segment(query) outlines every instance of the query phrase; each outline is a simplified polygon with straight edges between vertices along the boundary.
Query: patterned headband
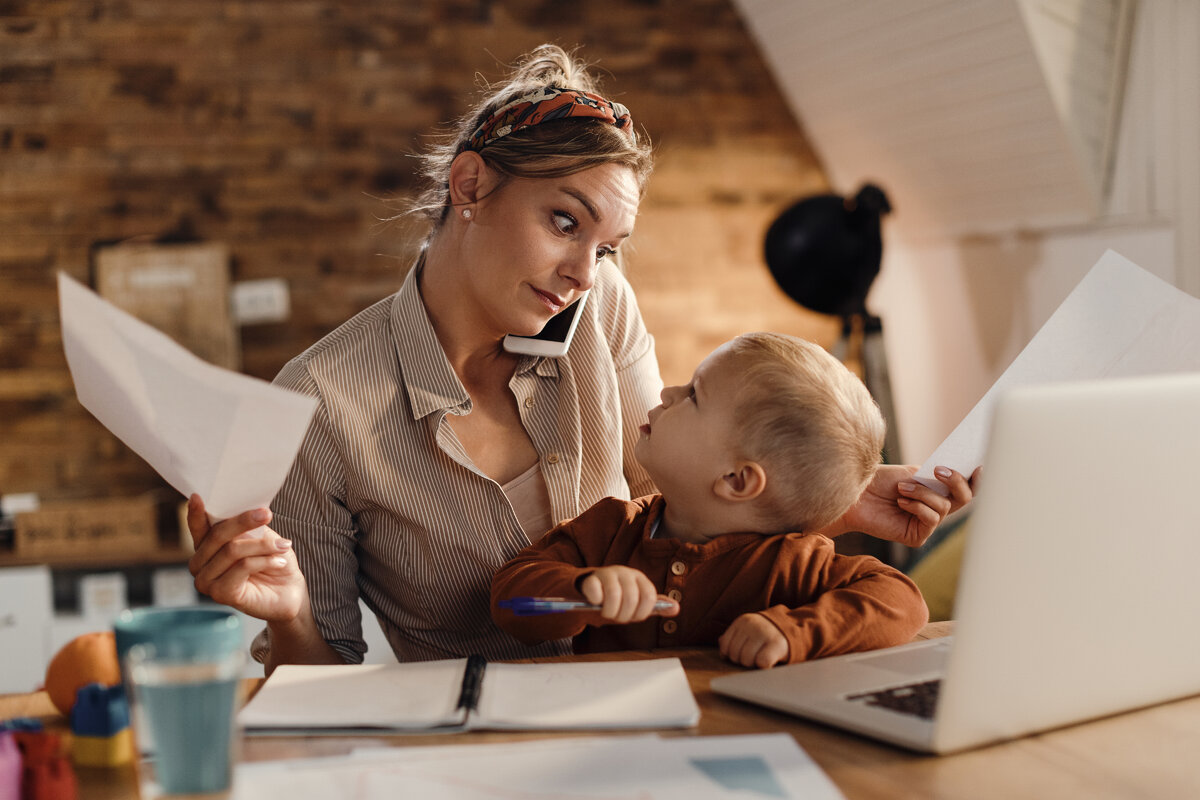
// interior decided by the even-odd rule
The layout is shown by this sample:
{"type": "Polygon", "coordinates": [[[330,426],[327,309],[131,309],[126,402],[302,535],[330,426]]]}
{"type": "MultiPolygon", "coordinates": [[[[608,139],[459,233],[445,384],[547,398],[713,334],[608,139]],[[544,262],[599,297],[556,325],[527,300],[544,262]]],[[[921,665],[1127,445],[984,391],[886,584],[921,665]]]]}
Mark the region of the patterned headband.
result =
{"type": "Polygon", "coordinates": [[[631,116],[627,108],[621,104],[612,102],[596,94],[575,90],[552,87],[546,87],[519,97],[495,110],[458,149],[458,154],[468,150],[478,151],[513,132],[549,121],[571,117],[599,119],[633,135],[631,116]]]}

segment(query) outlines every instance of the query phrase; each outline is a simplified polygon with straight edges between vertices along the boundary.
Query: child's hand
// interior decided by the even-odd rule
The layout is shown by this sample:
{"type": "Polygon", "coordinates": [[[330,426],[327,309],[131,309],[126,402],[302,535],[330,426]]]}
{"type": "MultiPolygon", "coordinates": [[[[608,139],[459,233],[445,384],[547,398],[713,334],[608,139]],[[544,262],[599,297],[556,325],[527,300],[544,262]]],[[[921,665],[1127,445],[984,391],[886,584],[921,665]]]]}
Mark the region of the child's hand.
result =
{"type": "Polygon", "coordinates": [[[783,633],[772,623],[760,614],[748,613],[737,617],[718,640],[720,654],[734,663],[749,667],[768,668],[787,659],[789,652],[789,645],[783,633]]]}
{"type": "Polygon", "coordinates": [[[597,614],[607,622],[625,623],[643,621],[655,613],[661,616],[675,616],[679,611],[677,603],[672,610],[654,612],[654,605],[659,600],[668,598],[658,596],[654,585],[646,575],[640,571],[626,566],[607,566],[598,568],[586,577],[580,585],[580,591],[588,602],[601,606],[597,614]]]}

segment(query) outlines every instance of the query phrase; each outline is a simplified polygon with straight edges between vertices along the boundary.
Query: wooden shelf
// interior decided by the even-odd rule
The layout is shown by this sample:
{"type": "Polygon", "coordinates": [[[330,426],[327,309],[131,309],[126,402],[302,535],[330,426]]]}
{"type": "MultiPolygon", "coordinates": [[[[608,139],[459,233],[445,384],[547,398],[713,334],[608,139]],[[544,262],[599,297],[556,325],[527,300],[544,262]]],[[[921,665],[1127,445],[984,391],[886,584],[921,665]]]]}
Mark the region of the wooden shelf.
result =
{"type": "Polygon", "coordinates": [[[75,569],[122,568],[146,566],[175,565],[185,565],[192,553],[179,548],[170,549],[164,548],[159,550],[134,552],[66,555],[49,558],[39,558],[21,557],[12,553],[0,553],[0,568],[34,566],[46,565],[53,569],[75,569]]]}

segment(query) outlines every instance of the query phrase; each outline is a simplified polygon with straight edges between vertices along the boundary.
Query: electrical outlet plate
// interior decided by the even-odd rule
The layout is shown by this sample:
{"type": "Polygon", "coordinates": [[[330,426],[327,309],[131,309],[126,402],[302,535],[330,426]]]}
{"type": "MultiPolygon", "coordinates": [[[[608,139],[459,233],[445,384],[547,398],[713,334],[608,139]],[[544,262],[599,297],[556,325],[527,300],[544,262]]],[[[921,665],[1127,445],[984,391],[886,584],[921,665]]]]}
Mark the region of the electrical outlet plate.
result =
{"type": "Polygon", "coordinates": [[[286,280],[279,278],[237,282],[232,287],[232,298],[233,316],[236,323],[240,325],[271,323],[285,321],[290,313],[290,295],[286,280]]]}

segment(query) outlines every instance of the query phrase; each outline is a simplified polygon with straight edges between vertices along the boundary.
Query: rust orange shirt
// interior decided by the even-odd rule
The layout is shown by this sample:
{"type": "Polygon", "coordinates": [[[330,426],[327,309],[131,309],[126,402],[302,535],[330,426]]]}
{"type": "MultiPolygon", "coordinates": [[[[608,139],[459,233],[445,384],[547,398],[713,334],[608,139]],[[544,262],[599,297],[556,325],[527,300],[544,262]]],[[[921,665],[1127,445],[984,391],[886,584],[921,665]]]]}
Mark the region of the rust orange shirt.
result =
{"type": "Polygon", "coordinates": [[[837,654],[885,647],[908,642],[927,621],[928,611],[919,590],[904,574],[871,557],[837,555],[832,540],[819,534],[728,533],[701,545],[651,535],[665,502],[659,494],[629,501],[613,498],[601,500],[578,517],[559,526],[520,553],[497,572],[492,581],[492,615],[501,627],[527,644],[573,636],[575,653],[714,644],[735,618],[746,613],[761,613],[784,633],[789,643],[789,663],[837,654]],[[576,584],[595,567],[623,564],[643,571],[661,592],[679,601],[682,611],[674,618],[653,617],[637,624],[588,626],[576,612],[520,617],[496,606],[498,600],[519,596],[581,597],[576,584]]]}

